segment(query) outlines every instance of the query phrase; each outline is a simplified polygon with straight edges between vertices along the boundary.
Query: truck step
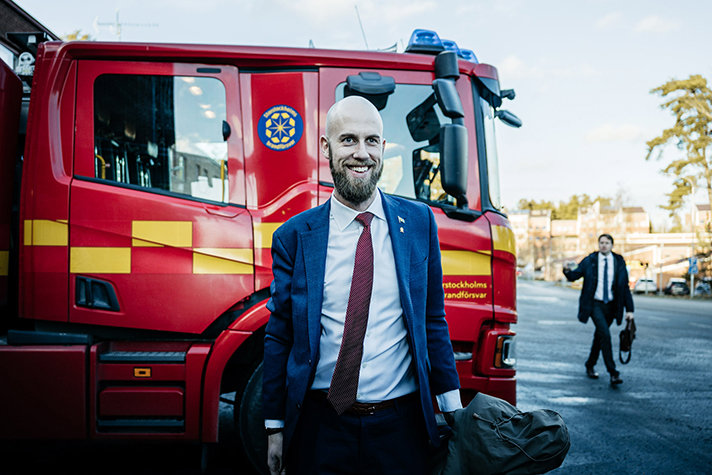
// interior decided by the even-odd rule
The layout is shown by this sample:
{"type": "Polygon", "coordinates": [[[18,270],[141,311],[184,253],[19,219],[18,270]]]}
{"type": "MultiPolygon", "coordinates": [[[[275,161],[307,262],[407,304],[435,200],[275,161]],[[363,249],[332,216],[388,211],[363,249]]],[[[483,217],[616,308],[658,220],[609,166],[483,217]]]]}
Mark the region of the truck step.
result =
{"type": "Polygon", "coordinates": [[[109,420],[97,420],[97,428],[99,431],[114,432],[122,431],[123,432],[129,431],[142,432],[179,432],[184,430],[184,421],[180,419],[111,419],[109,420]]]}
{"type": "Polygon", "coordinates": [[[7,344],[16,346],[23,345],[88,345],[92,343],[92,336],[85,334],[78,334],[59,332],[31,331],[10,329],[7,335],[7,344]]]}
{"type": "Polygon", "coordinates": [[[185,363],[186,357],[186,352],[174,351],[110,351],[99,355],[99,362],[104,363],[185,363]]]}

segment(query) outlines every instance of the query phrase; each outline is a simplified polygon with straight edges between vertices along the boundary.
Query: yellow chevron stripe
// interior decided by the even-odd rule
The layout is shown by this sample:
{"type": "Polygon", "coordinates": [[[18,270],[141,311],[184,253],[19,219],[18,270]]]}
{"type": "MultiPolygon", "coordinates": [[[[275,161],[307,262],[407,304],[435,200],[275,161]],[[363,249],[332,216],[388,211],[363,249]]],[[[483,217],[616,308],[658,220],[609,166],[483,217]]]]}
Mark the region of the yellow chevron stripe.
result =
{"type": "Polygon", "coordinates": [[[31,246],[32,244],[32,220],[25,220],[24,223],[23,244],[26,246],[31,246]]]}
{"type": "Polygon", "coordinates": [[[491,257],[488,253],[457,250],[445,250],[441,252],[442,269],[444,275],[474,275],[487,276],[491,275],[491,257]]]}
{"type": "Polygon", "coordinates": [[[119,274],[127,274],[131,273],[131,248],[103,247],[72,247],[70,250],[70,273],[96,273],[119,274]]]}
{"type": "Polygon", "coordinates": [[[136,247],[158,247],[163,245],[174,247],[192,247],[192,221],[132,221],[132,245],[136,247]]]}
{"type": "Polygon", "coordinates": [[[193,254],[193,274],[253,274],[253,249],[220,248],[195,248],[193,254]]]}
{"type": "Polygon", "coordinates": [[[276,229],[284,223],[254,223],[254,246],[256,249],[263,248],[271,248],[272,244],[272,236],[276,229]]]}
{"type": "Polygon", "coordinates": [[[513,231],[505,226],[493,225],[491,228],[492,232],[493,246],[495,250],[508,252],[516,256],[516,248],[515,237],[513,231]]]}
{"type": "Polygon", "coordinates": [[[9,272],[9,251],[0,251],[0,276],[8,276],[9,272]]]}
{"type": "Polygon", "coordinates": [[[155,243],[154,242],[146,241],[139,239],[134,239],[136,238],[132,239],[132,247],[165,247],[164,245],[155,243]]]}
{"type": "Polygon", "coordinates": [[[65,219],[61,221],[47,220],[24,220],[24,245],[28,246],[32,245],[39,246],[68,246],[68,226],[65,219]]]}

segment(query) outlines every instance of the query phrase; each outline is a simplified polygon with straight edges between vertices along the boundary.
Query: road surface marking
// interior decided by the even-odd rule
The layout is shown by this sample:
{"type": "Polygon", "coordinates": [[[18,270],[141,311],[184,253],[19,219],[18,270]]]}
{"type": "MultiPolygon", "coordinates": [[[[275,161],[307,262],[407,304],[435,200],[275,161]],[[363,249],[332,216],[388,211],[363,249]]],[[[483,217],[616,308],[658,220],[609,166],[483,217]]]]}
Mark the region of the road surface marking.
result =
{"type": "Polygon", "coordinates": [[[519,295],[518,300],[523,301],[532,301],[553,302],[558,302],[561,300],[557,297],[537,296],[520,296],[519,295]]]}
{"type": "Polygon", "coordinates": [[[708,324],[695,323],[691,322],[690,325],[696,327],[703,328],[707,329],[712,328],[712,325],[708,324]]]}

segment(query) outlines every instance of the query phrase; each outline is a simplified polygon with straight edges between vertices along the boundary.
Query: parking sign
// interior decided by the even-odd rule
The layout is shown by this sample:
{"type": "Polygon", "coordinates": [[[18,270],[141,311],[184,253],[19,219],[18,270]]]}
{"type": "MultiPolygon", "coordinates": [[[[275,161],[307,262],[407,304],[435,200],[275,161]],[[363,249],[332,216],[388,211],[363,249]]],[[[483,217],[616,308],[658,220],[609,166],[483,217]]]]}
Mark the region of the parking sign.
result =
{"type": "Polygon", "coordinates": [[[689,274],[693,275],[698,273],[698,269],[697,264],[698,264],[697,257],[692,257],[690,258],[689,259],[689,274]]]}

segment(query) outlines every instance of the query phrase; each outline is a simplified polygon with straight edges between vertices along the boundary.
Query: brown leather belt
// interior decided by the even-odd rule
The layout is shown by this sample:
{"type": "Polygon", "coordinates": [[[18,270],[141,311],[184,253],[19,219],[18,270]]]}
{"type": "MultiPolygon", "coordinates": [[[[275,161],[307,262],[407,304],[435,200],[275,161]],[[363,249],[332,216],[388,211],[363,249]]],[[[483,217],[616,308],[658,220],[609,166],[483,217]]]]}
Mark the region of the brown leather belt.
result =
{"type": "MultiPolygon", "coordinates": [[[[354,402],[352,406],[344,412],[348,414],[363,416],[366,415],[371,415],[388,408],[392,407],[398,403],[404,402],[416,398],[417,392],[413,392],[413,393],[396,398],[377,402],[361,403],[363,402],[354,402]]],[[[320,401],[328,402],[327,397],[327,392],[315,390],[309,392],[308,395],[320,401]]]]}

